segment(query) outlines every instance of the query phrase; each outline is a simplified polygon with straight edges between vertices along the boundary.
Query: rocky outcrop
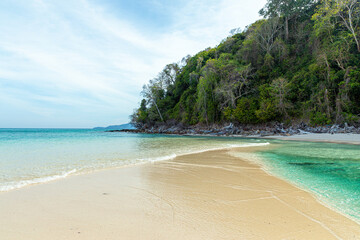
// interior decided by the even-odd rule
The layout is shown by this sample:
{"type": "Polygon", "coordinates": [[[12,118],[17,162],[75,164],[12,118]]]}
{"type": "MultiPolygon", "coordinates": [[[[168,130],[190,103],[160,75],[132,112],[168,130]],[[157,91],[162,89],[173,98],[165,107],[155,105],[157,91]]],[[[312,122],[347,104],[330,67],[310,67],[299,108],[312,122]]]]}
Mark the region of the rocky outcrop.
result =
{"type": "Polygon", "coordinates": [[[355,133],[360,134],[360,126],[349,126],[348,124],[340,125],[331,125],[315,127],[309,126],[303,122],[297,125],[291,126],[286,126],[282,123],[263,124],[253,125],[236,125],[232,123],[229,123],[225,125],[216,125],[206,126],[202,125],[186,126],[182,124],[178,124],[171,122],[173,123],[160,124],[149,126],[145,125],[137,129],[111,130],[107,132],[126,132],[137,133],[160,134],[192,135],[219,136],[261,136],[282,135],[286,135],[288,136],[296,134],[319,133],[328,133],[332,134],[341,133],[355,133]]]}

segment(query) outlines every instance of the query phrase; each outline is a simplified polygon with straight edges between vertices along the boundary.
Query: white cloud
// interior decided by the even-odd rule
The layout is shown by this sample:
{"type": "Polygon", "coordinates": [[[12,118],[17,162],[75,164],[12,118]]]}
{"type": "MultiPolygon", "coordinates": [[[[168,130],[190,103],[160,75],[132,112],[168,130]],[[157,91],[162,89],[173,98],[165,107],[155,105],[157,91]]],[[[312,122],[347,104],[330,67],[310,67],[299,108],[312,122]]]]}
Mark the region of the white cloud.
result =
{"type": "MultiPolygon", "coordinates": [[[[76,127],[82,126],[89,127],[93,124],[103,125],[128,121],[129,115],[140,99],[139,94],[142,85],[157,74],[168,63],[177,61],[187,54],[193,54],[209,46],[213,46],[226,36],[230,28],[243,27],[257,19],[257,11],[265,2],[227,0],[217,1],[212,0],[184,1],[181,8],[174,9],[160,1],[153,1],[157,8],[170,12],[172,20],[165,33],[149,29],[145,29],[135,21],[118,16],[107,8],[86,0],[76,1],[52,1],[31,0],[11,3],[9,9],[0,9],[0,84],[1,103],[16,106],[19,112],[26,109],[25,114],[33,113],[32,119],[38,119],[38,124],[55,121],[54,126],[63,127],[62,122],[57,122],[59,111],[70,124],[72,118],[83,119],[76,122],[76,127]]],[[[0,126],[10,127],[11,123],[0,121],[0,126]]],[[[32,126],[31,122],[23,125],[32,126]]]]}

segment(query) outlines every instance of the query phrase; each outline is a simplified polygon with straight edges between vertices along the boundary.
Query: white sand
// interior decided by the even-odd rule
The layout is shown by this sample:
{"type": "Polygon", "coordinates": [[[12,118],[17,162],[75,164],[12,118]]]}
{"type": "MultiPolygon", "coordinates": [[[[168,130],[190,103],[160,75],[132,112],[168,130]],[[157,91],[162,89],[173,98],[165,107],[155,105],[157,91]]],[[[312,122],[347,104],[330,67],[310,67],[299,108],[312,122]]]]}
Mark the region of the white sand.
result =
{"type": "MultiPolygon", "coordinates": [[[[66,179],[33,186],[0,194],[0,240],[7,240],[127,240],[205,240],[256,239],[277,240],[294,239],[303,240],[360,239],[360,225],[320,204],[312,195],[266,173],[257,165],[230,155],[228,151],[214,151],[178,157],[174,160],[118,169],[102,171],[90,174],[70,177],[66,179]]],[[[232,151],[249,151],[249,149],[231,150],[232,151]]]]}

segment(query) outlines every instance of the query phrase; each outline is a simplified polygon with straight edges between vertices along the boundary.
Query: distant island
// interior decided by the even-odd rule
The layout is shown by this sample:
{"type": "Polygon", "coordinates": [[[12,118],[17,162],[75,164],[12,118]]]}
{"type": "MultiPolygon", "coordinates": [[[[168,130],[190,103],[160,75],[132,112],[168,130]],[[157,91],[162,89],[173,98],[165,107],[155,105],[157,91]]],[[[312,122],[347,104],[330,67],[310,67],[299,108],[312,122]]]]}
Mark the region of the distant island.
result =
{"type": "Polygon", "coordinates": [[[125,130],[123,129],[131,130],[136,128],[130,123],[125,123],[127,124],[116,125],[112,125],[105,127],[98,127],[92,128],[95,130],[125,130]]]}
{"type": "Polygon", "coordinates": [[[286,128],[304,126],[303,129],[327,126],[324,132],[330,132],[335,128],[345,129],[352,125],[358,131],[360,124],[359,116],[360,110],[360,28],[359,4],[352,1],[307,1],[286,1],[279,5],[277,1],[269,1],[259,12],[264,18],[248,26],[242,31],[236,30],[216,47],[206,49],[193,56],[187,56],[181,62],[169,64],[154,78],[144,85],[142,93],[143,99],[131,117],[133,123],[138,129],[146,131],[153,129],[157,132],[165,125],[167,129],[176,126],[184,127],[201,126],[208,128],[215,126],[225,127],[232,123],[237,127],[242,126],[252,127],[259,126],[260,130],[269,128],[281,131],[286,128]]]}

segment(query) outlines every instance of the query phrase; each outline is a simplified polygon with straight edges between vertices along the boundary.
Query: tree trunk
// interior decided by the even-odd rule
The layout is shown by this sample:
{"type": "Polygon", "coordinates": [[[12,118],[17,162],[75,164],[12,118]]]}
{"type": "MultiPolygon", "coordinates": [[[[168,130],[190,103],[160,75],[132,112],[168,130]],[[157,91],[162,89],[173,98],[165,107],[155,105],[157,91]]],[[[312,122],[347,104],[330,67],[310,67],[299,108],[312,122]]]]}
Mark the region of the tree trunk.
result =
{"type": "Polygon", "coordinates": [[[327,118],[329,118],[330,120],[331,116],[330,103],[328,95],[328,91],[326,87],[325,89],[324,96],[324,100],[326,111],[327,118]]]}
{"type": "Polygon", "coordinates": [[[209,125],[208,118],[207,108],[206,99],[205,100],[205,111],[206,121],[207,127],[209,125]]]}
{"type": "Polygon", "coordinates": [[[341,86],[340,87],[339,92],[337,96],[336,103],[336,107],[337,111],[336,116],[336,122],[339,123],[343,120],[342,114],[343,110],[346,110],[350,101],[348,95],[349,91],[349,87],[350,77],[349,78],[350,69],[352,68],[348,67],[344,75],[344,84],[341,86]]]}
{"type": "Polygon", "coordinates": [[[358,52],[360,52],[360,45],[358,40],[357,35],[354,28],[352,21],[353,21],[352,18],[352,12],[349,8],[348,14],[349,18],[349,27],[348,27],[350,30],[353,36],[356,43],[358,52]]]}
{"type": "Polygon", "coordinates": [[[360,52],[360,45],[359,40],[358,40],[355,32],[352,32],[352,34],[356,43],[358,52],[360,52]]]}
{"type": "Polygon", "coordinates": [[[339,96],[336,100],[336,123],[341,123],[342,121],[342,114],[341,99],[340,101],[339,96]]]}
{"type": "Polygon", "coordinates": [[[289,30],[288,21],[289,21],[288,17],[285,17],[285,36],[286,42],[288,40],[289,36],[289,30]]]}
{"type": "Polygon", "coordinates": [[[153,98],[153,101],[155,105],[160,117],[162,122],[164,122],[164,120],[160,111],[155,100],[153,98]]]}

